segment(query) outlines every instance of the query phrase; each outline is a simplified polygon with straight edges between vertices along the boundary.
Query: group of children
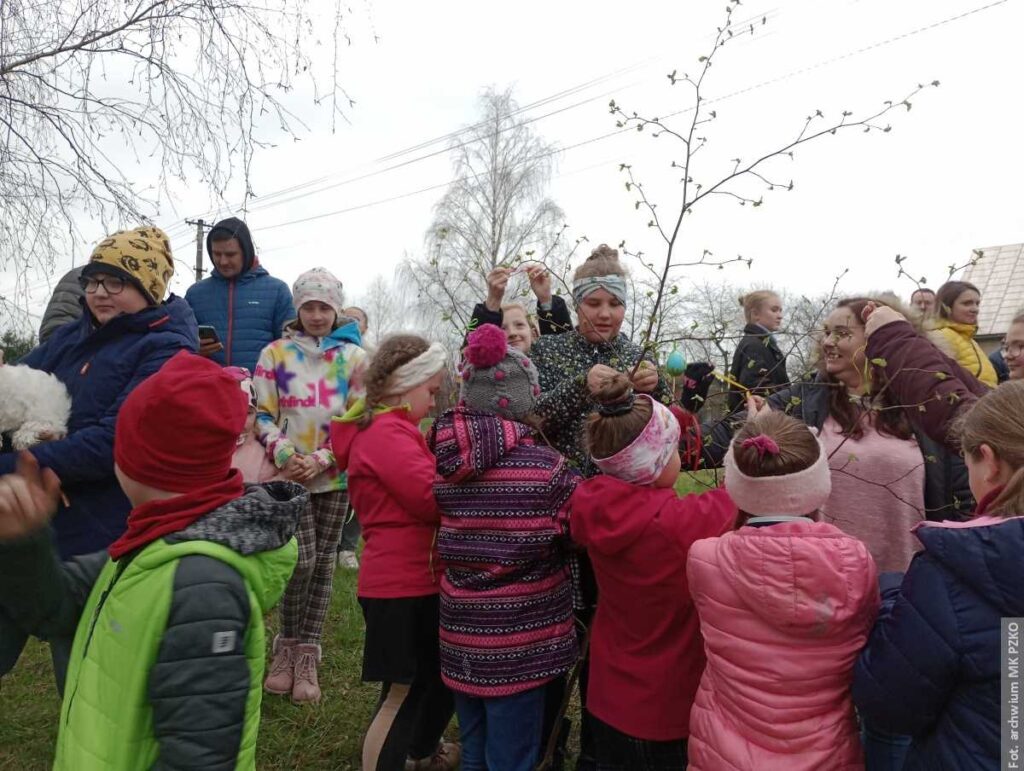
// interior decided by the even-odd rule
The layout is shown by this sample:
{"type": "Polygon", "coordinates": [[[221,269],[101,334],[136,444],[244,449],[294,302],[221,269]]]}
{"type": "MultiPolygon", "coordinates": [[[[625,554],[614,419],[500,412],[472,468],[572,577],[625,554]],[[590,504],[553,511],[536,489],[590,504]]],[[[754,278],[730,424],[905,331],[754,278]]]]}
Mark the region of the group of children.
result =
{"type": "MultiPolygon", "coordinates": [[[[264,664],[262,615],[282,593],[281,621],[264,687],[302,702],[320,698],[316,672],[341,520],[351,498],[365,538],[356,591],[366,624],[362,677],[383,686],[361,753],[364,770],[445,769],[524,771],[537,767],[550,740],[550,684],[560,684],[589,645],[586,710],[592,716],[598,769],[851,769],[864,767],[860,724],[915,736],[909,755],[876,768],[994,768],[998,754],[998,617],[1022,614],[1020,546],[1024,545],[1024,384],[1010,383],[982,398],[949,399],[940,441],[949,441],[954,417],[982,518],[959,526],[924,525],[918,534],[925,547],[903,580],[883,581],[884,603],[874,562],[863,543],[818,519],[832,487],[826,448],[811,428],[753,399],[725,459],[725,487],[679,498],[675,491],[683,434],[677,414],[612,369],[586,383],[595,408],[585,422],[585,450],[600,474],[584,480],[543,438],[532,415],[541,391],[534,362],[497,327],[483,323],[469,335],[462,359],[460,400],[422,432],[451,356],[442,346],[411,334],[389,336],[369,358],[342,309],[340,281],[316,270],[295,284],[298,319],[263,354],[253,379],[183,353],[128,397],[117,424],[118,474],[135,509],[95,583],[71,580],[83,566],[57,564],[41,530],[56,504],[57,481],[25,462],[18,475],[0,479],[0,609],[42,636],[78,626],[58,742],[58,768],[252,767],[264,664]],[[597,613],[586,631],[574,624],[574,561],[585,550],[598,585],[597,613]],[[265,452],[250,455],[256,480],[276,480],[243,492],[241,471],[228,469],[253,424],[265,452]],[[959,547],[967,563],[998,564],[1008,572],[985,590],[956,559],[959,547]],[[906,662],[908,639],[931,634],[934,646],[916,666],[906,662]],[[139,428],[157,419],[179,431],[171,445],[139,428]],[[442,739],[453,712],[458,714],[461,746],[442,739]],[[188,417],[203,402],[202,422],[188,417]]],[[[904,322],[891,310],[869,308],[869,354],[895,368],[900,355],[925,342],[899,339],[904,322]]],[[[908,379],[895,369],[889,376],[909,405],[956,388],[955,377],[908,379]]]]}

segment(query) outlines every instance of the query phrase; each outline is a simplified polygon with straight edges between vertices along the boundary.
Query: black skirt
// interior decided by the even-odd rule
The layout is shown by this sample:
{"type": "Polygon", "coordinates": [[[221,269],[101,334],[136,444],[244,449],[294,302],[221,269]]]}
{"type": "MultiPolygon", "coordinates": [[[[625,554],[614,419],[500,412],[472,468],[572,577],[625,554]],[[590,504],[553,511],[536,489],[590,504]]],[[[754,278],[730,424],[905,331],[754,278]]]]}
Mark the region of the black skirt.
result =
{"type": "Polygon", "coordinates": [[[359,598],[366,626],[362,673],[362,681],[407,684],[438,676],[440,670],[439,653],[439,594],[407,598],[359,598]]]}

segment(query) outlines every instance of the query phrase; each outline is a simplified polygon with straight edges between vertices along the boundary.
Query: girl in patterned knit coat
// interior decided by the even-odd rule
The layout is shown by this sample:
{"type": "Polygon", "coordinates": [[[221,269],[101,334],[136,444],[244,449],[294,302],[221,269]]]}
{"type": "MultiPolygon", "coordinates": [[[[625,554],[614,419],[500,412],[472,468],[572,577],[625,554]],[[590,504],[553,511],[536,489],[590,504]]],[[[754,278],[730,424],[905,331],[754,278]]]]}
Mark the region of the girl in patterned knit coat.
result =
{"type": "Polygon", "coordinates": [[[524,354],[508,345],[502,329],[486,323],[468,336],[460,405],[438,418],[427,440],[437,458],[436,499],[442,514],[437,546],[445,568],[441,581],[440,649],[442,678],[455,694],[461,734],[463,771],[530,771],[539,761],[545,701],[545,685],[569,670],[577,656],[569,571],[559,543],[564,536],[568,500],[579,478],[558,452],[536,441],[533,430],[523,422],[532,411],[539,391],[536,369],[524,354]]]}

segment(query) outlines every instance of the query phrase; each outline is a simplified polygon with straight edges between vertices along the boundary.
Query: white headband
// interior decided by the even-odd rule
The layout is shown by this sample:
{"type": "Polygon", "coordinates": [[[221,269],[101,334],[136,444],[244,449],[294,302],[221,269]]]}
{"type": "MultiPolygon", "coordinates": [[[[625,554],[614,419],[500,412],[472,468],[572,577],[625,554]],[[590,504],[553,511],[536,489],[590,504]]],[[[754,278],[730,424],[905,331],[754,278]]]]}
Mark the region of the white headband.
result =
{"type": "Polygon", "coordinates": [[[829,467],[827,450],[819,436],[819,455],[815,463],[803,470],[787,475],[755,477],[747,476],[737,466],[734,457],[734,441],[730,446],[725,458],[725,488],[739,509],[749,514],[760,514],[768,512],[773,514],[803,516],[818,509],[826,503],[831,492],[831,472],[829,467]]]}
{"type": "Polygon", "coordinates": [[[440,343],[433,342],[426,351],[396,369],[390,376],[388,380],[388,386],[383,396],[393,396],[405,393],[424,382],[445,367],[448,360],[448,354],[445,348],[440,343]]]}

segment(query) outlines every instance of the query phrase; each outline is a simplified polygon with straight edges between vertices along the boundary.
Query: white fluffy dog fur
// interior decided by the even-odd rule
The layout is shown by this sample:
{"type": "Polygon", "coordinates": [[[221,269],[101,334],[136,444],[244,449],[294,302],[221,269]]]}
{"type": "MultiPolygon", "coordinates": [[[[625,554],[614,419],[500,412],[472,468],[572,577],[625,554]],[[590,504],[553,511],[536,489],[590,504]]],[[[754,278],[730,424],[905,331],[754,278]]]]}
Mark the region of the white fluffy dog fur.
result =
{"type": "Polygon", "coordinates": [[[63,383],[54,375],[22,365],[0,365],[0,433],[12,432],[12,444],[15,450],[23,450],[38,443],[40,434],[50,433],[55,438],[61,438],[66,435],[71,406],[71,399],[63,383]]]}

